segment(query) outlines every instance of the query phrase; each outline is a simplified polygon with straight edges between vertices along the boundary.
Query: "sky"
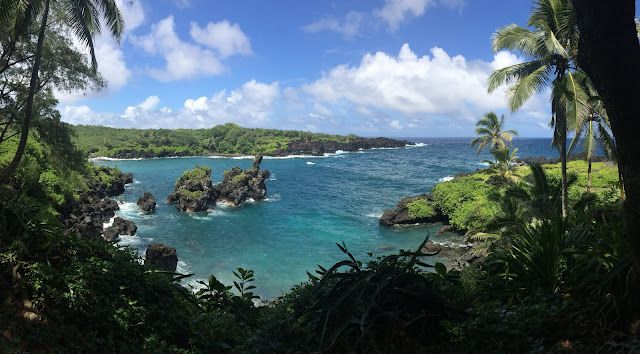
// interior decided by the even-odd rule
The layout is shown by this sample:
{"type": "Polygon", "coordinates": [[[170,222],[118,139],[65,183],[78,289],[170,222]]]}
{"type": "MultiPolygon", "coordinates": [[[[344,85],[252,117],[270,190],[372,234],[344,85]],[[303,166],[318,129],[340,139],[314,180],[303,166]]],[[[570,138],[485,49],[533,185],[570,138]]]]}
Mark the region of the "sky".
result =
{"type": "Polygon", "coordinates": [[[476,122],[488,111],[506,115],[506,128],[515,129],[524,137],[551,137],[549,90],[534,96],[516,113],[509,111],[504,98],[506,87],[487,94],[486,81],[493,70],[524,61],[510,52],[491,52],[491,36],[497,28],[513,23],[525,26],[532,4],[529,0],[347,0],[336,1],[254,0],[219,1],[203,0],[116,0],[125,21],[125,31],[119,44],[105,32],[95,39],[98,69],[109,84],[99,92],[56,92],[62,119],[68,123],[129,128],[208,128],[229,122],[250,128],[291,129],[323,133],[397,137],[472,137],[476,122]]]}

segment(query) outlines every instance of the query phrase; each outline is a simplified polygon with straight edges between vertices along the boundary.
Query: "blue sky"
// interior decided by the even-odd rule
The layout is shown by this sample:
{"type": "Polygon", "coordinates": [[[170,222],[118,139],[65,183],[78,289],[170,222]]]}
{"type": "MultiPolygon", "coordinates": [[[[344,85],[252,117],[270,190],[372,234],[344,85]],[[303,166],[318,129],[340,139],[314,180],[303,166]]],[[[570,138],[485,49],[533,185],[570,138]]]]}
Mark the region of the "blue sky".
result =
{"type": "Polygon", "coordinates": [[[133,128],[206,128],[229,122],[248,127],[288,129],[369,136],[472,136],[475,123],[488,110],[506,114],[508,127],[517,129],[521,136],[552,137],[547,124],[550,118],[549,92],[535,96],[517,113],[508,112],[504,98],[504,88],[488,96],[485,83],[492,70],[519,62],[521,58],[507,52],[493,53],[490,46],[490,36],[498,27],[513,23],[525,26],[532,2],[524,0],[417,0],[267,1],[152,0],[117,0],[126,22],[126,31],[119,45],[106,35],[96,39],[96,53],[100,70],[109,86],[100,92],[58,93],[63,120],[73,124],[89,124],[133,128]]]}

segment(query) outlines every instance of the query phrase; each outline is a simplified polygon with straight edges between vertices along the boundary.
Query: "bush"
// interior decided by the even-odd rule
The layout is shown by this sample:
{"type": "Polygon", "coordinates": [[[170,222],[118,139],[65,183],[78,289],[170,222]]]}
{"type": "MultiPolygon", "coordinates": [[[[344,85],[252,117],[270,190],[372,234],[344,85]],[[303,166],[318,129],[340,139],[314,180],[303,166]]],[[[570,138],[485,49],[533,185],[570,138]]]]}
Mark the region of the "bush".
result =
{"type": "Polygon", "coordinates": [[[427,199],[419,199],[415,201],[407,204],[409,216],[416,219],[421,218],[426,218],[433,217],[436,213],[434,209],[427,199]]]}

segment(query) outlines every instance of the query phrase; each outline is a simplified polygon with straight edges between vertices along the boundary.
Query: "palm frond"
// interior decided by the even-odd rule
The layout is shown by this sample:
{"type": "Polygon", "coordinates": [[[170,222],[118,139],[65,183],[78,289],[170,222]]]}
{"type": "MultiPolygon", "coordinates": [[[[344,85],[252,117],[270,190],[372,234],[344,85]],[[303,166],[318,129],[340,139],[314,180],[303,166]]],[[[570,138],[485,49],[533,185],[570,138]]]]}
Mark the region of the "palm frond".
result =
{"type": "Polygon", "coordinates": [[[111,34],[116,40],[118,44],[123,33],[125,24],[121,13],[116,4],[114,0],[98,0],[98,6],[100,9],[108,27],[109,27],[111,34]]]}
{"type": "Polygon", "coordinates": [[[516,83],[507,90],[506,94],[506,98],[512,111],[516,111],[534,94],[543,90],[549,83],[548,73],[550,68],[546,66],[542,66],[530,74],[524,77],[520,77],[516,83]]]}
{"type": "Polygon", "coordinates": [[[527,29],[514,24],[513,24],[496,29],[498,30],[491,37],[493,51],[496,52],[503,50],[513,51],[521,54],[527,57],[532,57],[534,54],[531,49],[535,47],[535,43],[537,40],[537,34],[527,29]]]}
{"type": "Polygon", "coordinates": [[[517,64],[496,70],[491,73],[487,81],[488,92],[491,93],[501,86],[509,84],[513,80],[518,80],[523,77],[527,77],[541,68],[545,66],[544,62],[540,60],[535,60],[517,64]]]}

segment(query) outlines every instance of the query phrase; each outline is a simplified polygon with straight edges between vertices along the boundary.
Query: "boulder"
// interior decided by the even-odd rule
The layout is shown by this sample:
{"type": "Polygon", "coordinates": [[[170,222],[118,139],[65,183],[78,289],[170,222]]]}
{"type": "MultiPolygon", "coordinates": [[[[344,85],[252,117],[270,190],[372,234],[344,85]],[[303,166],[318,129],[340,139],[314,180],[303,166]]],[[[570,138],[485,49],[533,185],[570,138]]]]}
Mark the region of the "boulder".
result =
{"type": "Polygon", "coordinates": [[[102,236],[105,240],[110,241],[114,241],[118,239],[120,234],[118,227],[114,226],[110,226],[103,231],[103,235],[102,236]]]}
{"type": "Polygon", "coordinates": [[[260,165],[263,157],[259,155],[254,158],[253,165],[250,169],[244,170],[238,167],[234,167],[230,170],[224,172],[223,177],[223,181],[217,184],[214,188],[218,191],[219,199],[229,202],[236,206],[244,202],[249,198],[258,201],[265,199],[267,191],[266,186],[266,181],[270,175],[269,170],[260,170],[260,165]]]}
{"type": "Polygon", "coordinates": [[[196,165],[194,169],[190,171],[185,171],[181,177],[176,182],[174,190],[167,198],[167,203],[175,204],[178,209],[182,211],[191,212],[207,211],[209,207],[215,205],[219,195],[219,191],[213,187],[211,179],[211,169],[208,167],[201,167],[196,165]]]}
{"type": "Polygon", "coordinates": [[[149,245],[145,253],[145,257],[144,262],[145,266],[152,267],[158,269],[170,271],[175,272],[177,268],[177,263],[178,261],[176,249],[173,247],[159,243],[155,243],[149,245]]]}
{"type": "Polygon", "coordinates": [[[154,197],[151,193],[145,192],[143,196],[138,199],[137,203],[138,207],[144,211],[151,212],[155,210],[156,205],[156,201],[154,197]]]}
{"type": "Polygon", "coordinates": [[[129,236],[135,235],[137,231],[137,227],[133,221],[126,220],[119,217],[116,217],[113,222],[112,227],[116,227],[119,231],[119,234],[126,235],[131,235],[129,236]]]}
{"type": "Polygon", "coordinates": [[[408,197],[403,198],[397,205],[395,209],[387,209],[379,219],[379,223],[383,225],[388,226],[403,224],[430,223],[446,221],[440,210],[432,206],[432,199],[424,193],[416,196],[408,197]],[[418,213],[418,215],[412,215],[409,204],[420,201],[420,200],[424,200],[425,207],[430,208],[431,213],[418,213]]]}

